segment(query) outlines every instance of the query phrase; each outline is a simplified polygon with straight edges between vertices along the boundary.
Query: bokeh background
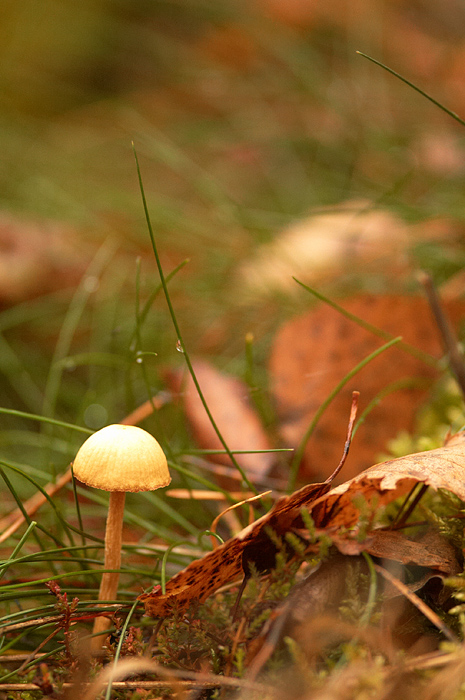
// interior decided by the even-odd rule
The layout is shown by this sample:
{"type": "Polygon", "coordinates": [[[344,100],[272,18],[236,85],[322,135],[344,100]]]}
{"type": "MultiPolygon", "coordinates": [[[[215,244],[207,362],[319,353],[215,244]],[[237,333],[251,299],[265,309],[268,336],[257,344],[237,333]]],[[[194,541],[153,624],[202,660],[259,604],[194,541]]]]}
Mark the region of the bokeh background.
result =
{"type": "MultiPolygon", "coordinates": [[[[4,406],[88,424],[92,428],[118,419],[147,397],[147,388],[163,388],[162,365],[182,361],[164,303],[158,299],[138,326],[134,318],[159,282],[141,202],[132,141],[138,153],[152,222],[166,275],[188,257],[190,261],[171,281],[173,302],[189,348],[233,372],[243,363],[245,334],[253,331],[258,372],[265,361],[272,336],[281,321],[309,306],[310,298],[291,281],[292,273],[333,297],[358,291],[406,293],[416,290],[415,268],[427,268],[449,296],[461,294],[465,200],[464,127],[409,87],[355,52],[361,51],[390,66],[452,110],[465,116],[465,7],[457,0],[304,0],[43,0],[5,1],[0,9],[0,282],[1,380],[4,406]],[[145,376],[136,364],[136,351],[157,352],[145,361],[145,376]]],[[[5,425],[18,429],[17,417],[7,416],[5,425]]]]}

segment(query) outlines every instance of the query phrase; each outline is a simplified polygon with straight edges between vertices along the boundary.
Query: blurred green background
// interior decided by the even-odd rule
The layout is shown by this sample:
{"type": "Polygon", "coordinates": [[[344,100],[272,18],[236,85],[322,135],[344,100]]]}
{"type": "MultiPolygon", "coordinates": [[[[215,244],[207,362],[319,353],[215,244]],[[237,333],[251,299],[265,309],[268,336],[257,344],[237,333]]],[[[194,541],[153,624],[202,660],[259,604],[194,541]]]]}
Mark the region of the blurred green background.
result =
{"type": "Polygon", "coordinates": [[[0,9],[0,197],[5,220],[0,219],[0,248],[6,260],[0,281],[3,405],[81,422],[90,404],[105,406],[104,422],[118,419],[147,397],[148,389],[163,388],[162,366],[182,362],[164,302],[158,300],[140,324],[136,314],[158,282],[139,192],[132,140],[138,153],[152,221],[166,274],[187,257],[190,261],[171,282],[173,301],[189,347],[195,353],[213,355],[232,371],[243,363],[245,333],[254,332],[258,365],[262,367],[273,332],[281,320],[311,303],[303,292],[255,292],[238,272],[243,264],[253,262],[258,248],[313,211],[355,201],[393,213],[409,227],[401,250],[408,258],[400,273],[381,249],[376,269],[353,266],[351,259],[316,282],[326,294],[415,289],[412,271],[421,264],[441,283],[455,277],[463,266],[464,179],[464,128],[407,86],[355,53],[360,50],[389,65],[452,109],[465,115],[465,9],[458,0],[404,0],[236,0],[102,0],[3,2],[0,9]],[[8,276],[19,260],[32,260],[15,287],[8,276]],[[145,360],[145,376],[135,362],[138,350],[159,353],[145,360]],[[14,265],[8,256],[17,247],[14,265]]]}
{"type": "MultiPolygon", "coordinates": [[[[313,298],[292,280],[292,275],[342,303],[353,293],[420,294],[415,273],[420,267],[432,273],[444,299],[461,298],[465,284],[465,128],[405,84],[355,52],[360,51],[388,65],[465,118],[465,7],[462,0],[29,0],[4,0],[0,5],[0,421],[1,531],[6,539],[12,511],[65,472],[88,432],[120,421],[155,394],[163,406],[141,422],[168,452],[175,488],[218,488],[213,466],[194,450],[200,443],[180,404],[172,376],[186,365],[163,295],[144,215],[132,142],[136,149],[161,262],[167,276],[189,259],[168,281],[172,301],[188,353],[248,382],[253,403],[272,446],[283,447],[266,367],[278,326],[313,305],[313,298]]],[[[4,623],[46,598],[44,611],[51,605],[46,589],[25,589],[26,582],[90,566],[77,549],[62,559],[46,549],[74,542],[59,514],[81,530],[71,484],[37,511],[37,542],[22,526],[3,543],[9,578],[20,587],[7,590],[4,623]],[[20,549],[34,559],[21,561],[20,549]]],[[[210,545],[201,535],[224,504],[150,494],[129,496],[124,541],[154,544],[144,555],[145,579],[138,569],[126,576],[129,595],[159,579],[162,547],[200,535],[197,548],[210,545]]],[[[432,446],[438,429],[463,420],[461,395],[444,379],[436,403],[423,418],[421,439],[403,433],[391,447],[398,453],[432,446]]],[[[329,333],[314,334],[323,350],[307,373],[329,377],[324,345],[338,345],[332,359],[367,356],[359,341],[329,333]]],[[[103,536],[106,496],[78,486],[85,532],[103,536]]],[[[340,420],[341,438],[322,437],[338,451],[332,465],[340,459],[349,406],[340,420]]],[[[248,391],[220,386],[216,407],[231,398],[243,398],[248,391]]],[[[68,593],[96,597],[97,578],[68,593]]],[[[22,641],[19,649],[41,648],[41,629],[22,641]]],[[[284,476],[289,473],[289,452],[278,455],[284,476]]],[[[170,553],[168,575],[178,568],[179,555],[170,553]]],[[[298,417],[302,407],[296,402],[287,413],[298,417]]]]}

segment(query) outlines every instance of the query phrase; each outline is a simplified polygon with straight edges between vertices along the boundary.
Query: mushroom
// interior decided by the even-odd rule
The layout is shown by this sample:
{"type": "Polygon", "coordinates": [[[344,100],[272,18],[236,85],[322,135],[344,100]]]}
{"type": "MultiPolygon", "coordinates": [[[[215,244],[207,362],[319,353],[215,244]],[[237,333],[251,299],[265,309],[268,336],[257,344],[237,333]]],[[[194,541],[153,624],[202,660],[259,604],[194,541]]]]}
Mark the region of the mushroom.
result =
{"type": "MultiPolygon", "coordinates": [[[[105,535],[104,569],[120,569],[124,504],[126,492],[151,491],[168,485],[171,481],[166,458],[159,444],[153,436],[139,427],[117,424],[105,427],[93,434],[83,443],[74,460],[73,471],[75,478],[89,486],[109,491],[110,495],[105,535]]],[[[119,572],[103,573],[99,593],[99,600],[115,600],[118,588],[119,572]]],[[[106,631],[110,626],[110,620],[105,617],[96,617],[94,624],[94,635],[106,631]]],[[[102,648],[104,635],[93,636],[92,645],[93,651],[102,648]]]]}

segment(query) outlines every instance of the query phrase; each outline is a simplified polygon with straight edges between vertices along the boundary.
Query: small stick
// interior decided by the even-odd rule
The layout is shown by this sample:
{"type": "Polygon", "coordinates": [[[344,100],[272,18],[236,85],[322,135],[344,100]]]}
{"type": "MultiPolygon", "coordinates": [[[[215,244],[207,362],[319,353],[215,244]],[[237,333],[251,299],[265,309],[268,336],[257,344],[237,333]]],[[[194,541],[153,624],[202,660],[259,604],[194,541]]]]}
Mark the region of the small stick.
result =
{"type": "Polygon", "coordinates": [[[358,402],[360,395],[360,391],[352,391],[352,401],[348,426],[346,439],[342,457],[338,465],[331,475],[325,480],[324,484],[331,484],[334,479],[343,467],[349,452],[355,420],[357,415],[358,406],[358,402]]]}
{"type": "Polygon", "coordinates": [[[138,407],[131,413],[121,420],[121,424],[128,425],[138,425],[143,420],[153,413],[155,409],[158,410],[164,406],[170,399],[170,398],[167,392],[161,392],[152,397],[138,407]]]}
{"type": "Polygon", "coordinates": [[[459,350],[458,343],[454,332],[449,320],[442,307],[440,298],[432,279],[430,275],[421,270],[418,275],[418,279],[423,286],[440,334],[445,351],[449,358],[449,362],[451,369],[455,376],[459,385],[463,396],[465,397],[465,364],[459,350]]]}
{"type": "Polygon", "coordinates": [[[458,643],[458,639],[456,636],[433,610],[413,592],[401,581],[391,574],[388,570],[381,566],[374,564],[375,570],[380,574],[400,592],[405,597],[451,642],[458,643]]]}
{"type": "MultiPolygon", "coordinates": [[[[185,500],[183,499],[225,501],[227,497],[226,493],[208,490],[176,488],[165,491],[165,496],[185,500]]],[[[255,496],[252,492],[233,491],[228,494],[231,498],[243,501],[243,500],[255,496]]]]}

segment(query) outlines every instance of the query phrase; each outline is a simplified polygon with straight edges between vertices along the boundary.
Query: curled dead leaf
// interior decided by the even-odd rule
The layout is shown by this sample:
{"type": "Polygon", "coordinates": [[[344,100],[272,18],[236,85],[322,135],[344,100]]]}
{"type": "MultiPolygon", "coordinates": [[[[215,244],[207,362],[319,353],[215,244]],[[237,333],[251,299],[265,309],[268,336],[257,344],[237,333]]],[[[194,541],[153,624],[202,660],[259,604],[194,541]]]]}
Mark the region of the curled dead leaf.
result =
{"type": "Polygon", "coordinates": [[[247,570],[247,563],[251,558],[260,571],[273,564],[277,549],[267,534],[267,526],[278,534],[290,529],[295,519],[300,517],[300,509],[329,489],[329,484],[309,484],[290,496],[281,497],[266,515],[245,528],[238,534],[199,559],[194,561],[167,581],[165,593],[161,593],[159,585],[152,592],[138,597],[145,605],[146,613],[153,617],[163,617],[172,613],[174,607],[179,610],[184,610],[194,601],[202,602],[217,589],[228,582],[243,577],[247,570]]]}
{"type": "Polygon", "coordinates": [[[447,576],[453,575],[461,570],[454,547],[442,536],[435,530],[429,527],[420,538],[411,539],[401,532],[383,529],[371,531],[367,538],[360,541],[352,537],[336,535],[332,537],[333,543],[342,554],[356,556],[364,551],[377,558],[395,561],[405,565],[412,564],[433,570],[447,576]]]}
{"type": "Polygon", "coordinates": [[[301,508],[308,508],[318,529],[328,531],[340,551],[353,556],[365,551],[379,557],[404,562],[411,562],[447,575],[457,572],[458,564],[454,550],[441,539],[430,538],[428,542],[416,542],[394,532],[376,531],[369,533],[365,541],[359,542],[351,535],[342,537],[338,533],[341,529],[345,532],[357,523],[361,511],[353,497],[362,495],[370,508],[379,507],[409,491],[413,484],[421,483],[436,489],[447,489],[465,500],[465,433],[460,433],[450,439],[445,447],[430,452],[415,454],[375,466],[347,482],[330,490],[330,483],[307,485],[291,495],[280,498],[268,513],[244,529],[237,535],[193,562],[167,582],[165,593],[158,586],[150,593],[139,596],[148,614],[154,617],[166,617],[175,607],[179,611],[185,610],[193,601],[202,602],[225,583],[248,575],[248,565],[252,561],[258,570],[263,572],[272,567],[277,549],[269,534],[270,530],[280,537],[290,530],[302,528],[301,508]]]}
{"type": "Polygon", "coordinates": [[[465,501],[465,433],[461,432],[451,437],[443,447],[427,452],[416,453],[376,465],[364,471],[348,481],[335,487],[326,494],[322,494],[309,508],[318,527],[325,527],[330,523],[333,528],[354,526],[358,522],[361,506],[360,497],[371,512],[375,508],[379,509],[402,495],[407,494],[418,482],[436,490],[444,488],[465,501]]]}

